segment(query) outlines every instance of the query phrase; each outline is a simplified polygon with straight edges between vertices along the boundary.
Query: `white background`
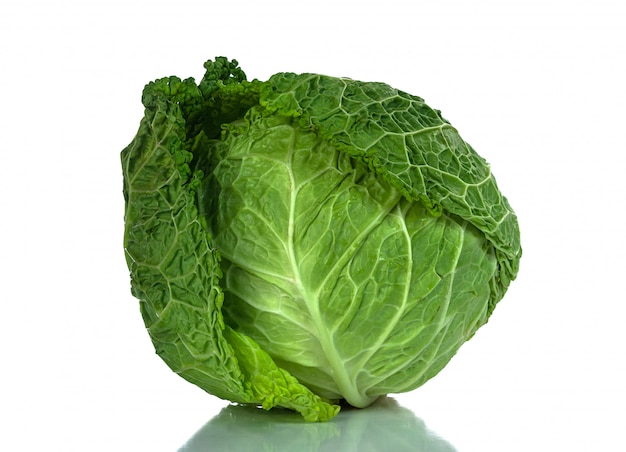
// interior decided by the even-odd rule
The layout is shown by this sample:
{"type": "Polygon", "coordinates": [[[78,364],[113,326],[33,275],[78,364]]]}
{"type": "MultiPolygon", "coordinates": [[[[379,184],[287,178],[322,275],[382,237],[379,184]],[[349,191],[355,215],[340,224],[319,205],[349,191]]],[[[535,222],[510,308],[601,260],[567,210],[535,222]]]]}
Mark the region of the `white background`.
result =
{"type": "Polygon", "coordinates": [[[122,249],[123,205],[119,152],[134,137],[143,109],[139,100],[144,83],[165,75],[201,78],[204,60],[220,55],[237,59],[250,78],[264,79],[279,71],[316,72],[386,83],[420,96],[444,115],[491,165],[500,187],[519,216],[524,250],[520,274],[490,320],[437,377],[416,391],[395,398],[458,451],[573,451],[626,450],[623,434],[626,330],[624,188],[626,109],[626,17],[617,0],[425,1],[176,1],[4,0],[0,12],[0,260],[0,411],[0,450],[74,450],[175,451],[227,404],[174,376],[154,353],[131,293],[122,249]]]}

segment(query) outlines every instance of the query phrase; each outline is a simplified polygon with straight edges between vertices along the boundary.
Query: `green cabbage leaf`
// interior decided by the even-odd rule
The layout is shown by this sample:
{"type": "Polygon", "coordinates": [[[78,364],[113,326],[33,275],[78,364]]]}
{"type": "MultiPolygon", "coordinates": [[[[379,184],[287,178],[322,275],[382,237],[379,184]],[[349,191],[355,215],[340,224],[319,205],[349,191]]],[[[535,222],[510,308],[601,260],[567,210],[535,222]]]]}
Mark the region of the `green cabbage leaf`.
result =
{"type": "Polygon", "coordinates": [[[147,84],[141,97],[146,110],[135,139],[122,151],[125,209],[124,245],[133,295],[139,299],[142,316],[157,353],[175,373],[217,397],[239,403],[296,410],[308,421],[324,421],[336,416],[342,400],[355,407],[367,407],[382,395],[413,390],[437,374],[488,318],[518,272],[521,249],[517,217],[499,190],[488,164],[459,135],[454,127],[420,98],[382,84],[311,74],[278,73],[266,81],[248,80],[236,62],[220,57],[205,63],[206,74],[199,83],[170,76],[147,84]]]}

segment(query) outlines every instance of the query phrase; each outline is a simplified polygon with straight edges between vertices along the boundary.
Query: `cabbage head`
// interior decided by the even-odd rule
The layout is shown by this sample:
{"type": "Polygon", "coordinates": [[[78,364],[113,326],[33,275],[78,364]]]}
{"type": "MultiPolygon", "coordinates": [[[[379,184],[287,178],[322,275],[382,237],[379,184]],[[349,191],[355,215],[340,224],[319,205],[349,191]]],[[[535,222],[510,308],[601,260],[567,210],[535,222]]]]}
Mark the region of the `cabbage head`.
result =
{"type": "Polygon", "coordinates": [[[236,62],[220,57],[205,63],[206,74],[200,82],[170,76],[147,84],[141,98],[146,110],[135,139],[122,151],[125,207],[124,245],[133,295],[140,300],[140,311],[157,353],[174,372],[213,395],[236,403],[288,408],[300,412],[307,421],[328,420],[338,413],[340,403],[365,408],[382,395],[413,390],[438,373],[488,318],[518,272],[521,251],[517,217],[500,192],[488,165],[443,117],[420,98],[382,84],[314,74],[277,73],[266,81],[248,81],[236,62]]]}

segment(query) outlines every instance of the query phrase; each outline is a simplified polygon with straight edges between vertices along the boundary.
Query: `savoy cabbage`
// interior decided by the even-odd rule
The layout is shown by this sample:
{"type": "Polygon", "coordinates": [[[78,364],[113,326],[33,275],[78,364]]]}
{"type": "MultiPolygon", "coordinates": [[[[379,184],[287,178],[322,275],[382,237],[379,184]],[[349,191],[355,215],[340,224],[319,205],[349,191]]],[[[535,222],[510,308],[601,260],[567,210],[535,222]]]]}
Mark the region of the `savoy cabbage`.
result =
{"type": "Polygon", "coordinates": [[[210,393],[236,403],[286,407],[300,412],[306,420],[328,420],[338,412],[341,401],[364,408],[382,395],[413,390],[438,373],[487,319],[517,273],[521,251],[517,217],[499,190],[488,165],[438,112],[426,105],[422,99],[382,84],[311,74],[278,73],[266,81],[248,81],[236,62],[220,57],[205,63],[206,74],[198,85],[193,79],[163,78],[146,85],[142,98],[146,113],[132,142],[121,152],[126,210],[124,244],[134,294],[156,351],[173,371],[210,393]]]}

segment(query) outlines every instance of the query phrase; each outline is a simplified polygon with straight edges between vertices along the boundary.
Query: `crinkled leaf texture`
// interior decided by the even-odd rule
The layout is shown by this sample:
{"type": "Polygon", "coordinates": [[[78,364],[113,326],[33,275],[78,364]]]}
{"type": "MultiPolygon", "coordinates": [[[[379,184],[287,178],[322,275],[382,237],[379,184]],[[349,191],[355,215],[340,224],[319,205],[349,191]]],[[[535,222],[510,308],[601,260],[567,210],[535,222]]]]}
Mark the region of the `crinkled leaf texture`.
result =
{"type": "Polygon", "coordinates": [[[170,77],[148,84],[143,93],[145,114],[136,137],[122,153],[126,210],[125,247],[134,294],[140,301],[142,315],[158,354],[178,374],[212,394],[239,403],[297,409],[307,420],[328,420],[337,413],[339,399],[363,408],[382,395],[413,390],[438,373],[458,350],[488,318],[518,272],[521,250],[516,216],[499,190],[487,164],[438,113],[420,99],[380,83],[368,83],[313,74],[278,73],[266,82],[248,81],[236,62],[221,58],[205,63],[206,73],[201,83],[170,77]]]}

